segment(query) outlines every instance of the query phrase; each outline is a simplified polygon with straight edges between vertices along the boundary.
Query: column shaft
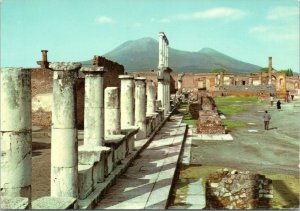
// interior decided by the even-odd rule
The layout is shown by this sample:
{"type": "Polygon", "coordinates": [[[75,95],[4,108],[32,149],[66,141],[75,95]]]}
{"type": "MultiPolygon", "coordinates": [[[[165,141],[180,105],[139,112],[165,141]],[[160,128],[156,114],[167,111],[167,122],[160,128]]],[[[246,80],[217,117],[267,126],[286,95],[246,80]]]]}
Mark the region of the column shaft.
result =
{"type": "Polygon", "coordinates": [[[78,145],[76,125],[76,92],[75,94],[76,86],[76,82],[78,71],[81,67],[81,63],[76,63],[52,62],[49,67],[54,70],[53,77],[53,89],[52,112],[51,144],[51,197],[73,197],[77,198],[78,194],[78,145]]]}
{"type": "Polygon", "coordinates": [[[157,99],[161,101],[161,105],[164,109],[164,97],[163,93],[164,91],[164,87],[163,80],[158,80],[158,89],[157,93],[158,95],[157,99]]]}
{"type": "Polygon", "coordinates": [[[120,111],[120,108],[118,94],[118,87],[107,87],[105,90],[105,136],[121,134],[120,111]]]}
{"type": "Polygon", "coordinates": [[[160,68],[164,66],[164,55],[163,51],[164,45],[164,41],[163,39],[164,33],[159,33],[159,59],[158,68],[160,68]]]}
{"type": "Polygon", "coordinates": [[[104,67],[84,67],[80,69],[85,75],[85,91],[84,114],[84,146],[103,146],[104,136],[104,104],[103,79],[104,67]]]}
{"type": "Polygon", "coordinates": [[[121,118],[121,128],[125,128],[128,126],[133,126],[134,124],[134,85],[133,76],[127,75],[119,75],[119,77],[121,80],[121,94],[120,98],[121,118]]]}
{"type": "Polygon", "coordinates": [[[147,138],[146,137],[146,86],[145,82],[146,78],[142,77],[138,77],[136,78],[135,87],[135,125],[139,127],[139,131],[137,135],[137,139],[147,138]]]}
{"type": "Polygon", "coordinates": [[[151,114],[155,113],[155,104],[156,94],[155,85],[153,81],[151,81],[147,83],[147,114],[151,114]]]}
{"type": "Polygon", "coordinates": [[[0,125],[1,153],[1,195],[16,197],[27,197],[31,202],[31,188],[32,166],[32,137],[31,114],[31,72],[29,69],[13,68],[1,68],[0,97],[1,106],[0,125]]]}

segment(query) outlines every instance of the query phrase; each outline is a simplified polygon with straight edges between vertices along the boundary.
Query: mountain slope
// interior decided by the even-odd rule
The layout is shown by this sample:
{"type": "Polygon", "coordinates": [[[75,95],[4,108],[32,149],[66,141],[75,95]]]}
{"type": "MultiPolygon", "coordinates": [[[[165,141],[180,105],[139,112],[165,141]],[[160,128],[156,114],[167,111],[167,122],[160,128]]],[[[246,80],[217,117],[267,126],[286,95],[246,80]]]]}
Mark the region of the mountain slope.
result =
{"type": "MultiPolygon", "coordinates": [[[[223,68],[233,73],[244,73],[257,72],[262,68],[259,66],[243,62],[228,56],[210,48],[204,48],[197,52],[192,52],[177,50],[169,47],[169,66],[176,72],[209,72],[215,68],[223,68]]],[[[158,62],[158,41],[152,38],[142,38],[134,41],[128,41],[102,56],[106,57],[106,58],[117,62],[125,66],[125,70],[129,72],[138,71],[148,71],[157,68],[158,62]]],[[[83,64],[91,64],[91,60],[89,61],[83,62],[83,64]]]]}

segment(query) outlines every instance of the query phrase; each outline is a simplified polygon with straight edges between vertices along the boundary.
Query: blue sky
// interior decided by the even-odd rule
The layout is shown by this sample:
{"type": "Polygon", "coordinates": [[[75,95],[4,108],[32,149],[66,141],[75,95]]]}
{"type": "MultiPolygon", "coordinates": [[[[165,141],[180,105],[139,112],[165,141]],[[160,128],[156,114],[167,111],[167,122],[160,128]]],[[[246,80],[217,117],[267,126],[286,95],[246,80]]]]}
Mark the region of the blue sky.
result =
{"type": "Polygon", "coordinates": [[[291,68],[295,71],[299,72],[299,0],[293,0],[5,0],[1,0],[1,67],[13,66],[20,67],[37,67],[36,61],[41,59],[41,49],[49,50],[48,57],[49,61],[82,61],[90,59],[95,55],[101,55],[106,53],[126,41],[147,37],[158,39],[158,32],[164,31],[170,42],[170,47],[188,51],[198,51],[205,47],[212,48],[240,60],[265,67],[268,65],[268,57],[273,56],[273,68],[278,69],[291,68]]]}

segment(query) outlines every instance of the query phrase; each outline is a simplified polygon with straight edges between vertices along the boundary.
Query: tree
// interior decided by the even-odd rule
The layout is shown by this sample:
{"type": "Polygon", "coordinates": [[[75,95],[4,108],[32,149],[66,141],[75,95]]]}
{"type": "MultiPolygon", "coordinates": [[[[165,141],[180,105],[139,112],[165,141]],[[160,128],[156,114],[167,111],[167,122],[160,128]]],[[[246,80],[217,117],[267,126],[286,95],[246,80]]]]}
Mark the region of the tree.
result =
{"type": "Polygon", "coordinates": [[[222,73],[228,72],[226,69],[222,68],[214,68],[216,69],[212,69],[211,72],[214,73],[219,73],[224,72],[222,73]]]}
{"type": "Polygon", "coordinates": [[[287,77],[288,76],[293,76],[293,71],[289,68],[286,70],[282,70],[279,72],[284,73],[285,73],[287,77]]]}

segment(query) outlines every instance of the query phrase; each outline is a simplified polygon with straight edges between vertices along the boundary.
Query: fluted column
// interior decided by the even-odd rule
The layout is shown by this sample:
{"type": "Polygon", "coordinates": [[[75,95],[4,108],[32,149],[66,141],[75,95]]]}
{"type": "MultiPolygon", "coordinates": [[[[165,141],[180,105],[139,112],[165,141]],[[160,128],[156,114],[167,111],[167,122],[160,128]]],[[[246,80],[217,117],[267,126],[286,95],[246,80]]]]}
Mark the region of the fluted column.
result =
{"type": "Polygon", "coordinates": [[[29,198],[29,203],[31,200],[31,189],[32,167],[32,135],[31,112],[31,72],[29,69],[15,68],[1,68],[0,96],[1,108],[1,113],[0,117],[1,121],[0,128],[1,150],[1,195],[5,196],[20,197],[25,197],[29,198]]]}
{"type": "Polygon", "coordinates": [[[76,97],[75,88],[78,71],[81,67],[81,63],[57,62],[52,62],[49,66],[53,71],[53,89],[52,112],[51,144],[51,196],[56,197],[73,197],[77,198],[78,194],[78,145],[76,125],[76,118],[75,114],[76,110],[76,97]]]}
{"type": "Polygon", "coordinates": [[[155,113],[155,108],[156,92],[155,85],[153,81],[152,80],[147,83],[147,114],[151,114],[155,113]]]}

